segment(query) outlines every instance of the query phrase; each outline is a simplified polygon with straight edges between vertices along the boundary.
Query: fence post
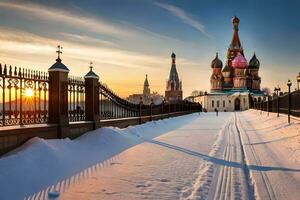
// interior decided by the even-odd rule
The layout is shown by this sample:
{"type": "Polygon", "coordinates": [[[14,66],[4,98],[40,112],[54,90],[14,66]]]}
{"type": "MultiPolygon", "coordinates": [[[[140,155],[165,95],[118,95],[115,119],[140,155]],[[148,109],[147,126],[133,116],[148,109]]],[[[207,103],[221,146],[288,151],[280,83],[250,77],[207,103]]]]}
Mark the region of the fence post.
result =
{"type": "Polygon", "coordinates": [[[289,79],[287,84],[288,88],[288,122],[290,125],[290,121],[291,107],[291,88],[292,84],[290,80],[289,79]]]}
{"type": "Polygon", "coordinates": [[[269,116],[269,94],[267,97],[267,116],[269,116]]]}
{"type": "Polygon", "coordinates": [[[142,124],[142,111],[143,101],[142,97],[140,97],[139,110],[139,124],[142,124]]]}
{"type": "Polygon", "coordinates": [[[171,107],[170,102],[168,102],[168,119],[170,117],[171,107]]]}
{"type": "Polygon", "coordinates": [[[61,48],[62,47],[58,46],[58,57],[53,65],[48,69],[49,75],[49,123],[58,124],[58,138],[64,138],[68,136],[69,129],[68,106],[68,76],[69,70],[61,61],[60,56],[61,52],[61,48]]]}
{"type": "Polygon", "coordinates": [[[165,100],[163,100],[161,104],[161,119],[164,119],[164,110],[165,100]]]}
{"type": "Polygon", "coordinates": [[[153,99],[151,99],[150,108],[150,121],[152,121],[153,109],[153,103],[154,105],[153,99]]]}
{"type": "Polygon", "coordinates": [[[100,127],[100,121],[99,102],[99,76],[93,72],[92,68],[93,68],[90,64],[90,71],[84,76],[85,82],[85,112],[86,120],[89,121],[93,121],[93,129],[96,129],[100,127]]]}
{"type": "Polygon", "coordinates": [[[277,117],[279,117],[279,112],[280,112],[279,108],[279,104],[280,98],[278,94],[277,99],[277,117]]]}

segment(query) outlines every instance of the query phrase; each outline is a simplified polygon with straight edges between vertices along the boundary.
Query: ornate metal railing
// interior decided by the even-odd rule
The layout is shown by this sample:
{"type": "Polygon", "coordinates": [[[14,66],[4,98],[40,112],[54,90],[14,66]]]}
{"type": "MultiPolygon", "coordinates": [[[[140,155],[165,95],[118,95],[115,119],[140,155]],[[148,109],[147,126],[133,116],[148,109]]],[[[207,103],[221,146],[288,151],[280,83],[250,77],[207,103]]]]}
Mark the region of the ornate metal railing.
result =
{"type": "Polygon", "coordinates": [[[98,77],[93,77],[86,76],[86,79],[68,76],[68,72],[56,71],[49,71],[49,73],[14,67],[0,64],[0,127],[14,125],[36,124],[43,123],[61,123],[64,125],[70,122],[90,120],[88,121],[97,121],[105,119],[113,119],[135,117],[149,116],[151,118],[155,115],[165,114],[173,112],[192,111],[199,109],[198,104],[181,101],[171,104],[163,103],[158,105],[150,104],[151,105],[134,104],[122,98],[115,93],[105,84],[98,81],[98,77]]]}
{"type": "Polygon", "coordinates": [[[177,112],[199,110],[199,104],[185,101],[180,101],[172,103],[166,103],[162,102],[162,103],[158,105],[154,105],[152,102],[150,105],[143,105],[142,103],[138,104],[134,104],[120,97],[116,94],[105,84],[100,82],[99,85],[100,117],[102,119],[115,119],[119,118],[138,117],[147,116],[151,117],[157,115],[177,112]]]}
{"type": "MultiPolygon", "coordinates": [[[[268,102],[268,100],[257,102],[254,103],[253,108],[256,109],[271,112],[275,112],[276,114],[279,110],[279,113],[283,113],[287,114],[288,113],[289,105],[289,97],[288,93],[286,93],[280,96],[275,96],[272,98],[270,97],[268,102]]],[[[291,115],[298,116],[299,118],[300,114],[300,90],[298,90],[290,93],[291,97],[291,108],[290,106],[291,115]]]]}
{"type": "Polygon", "coordinates": [[[100,118],[103,119],[114,119],[118,118],[135,117],[139,116],[139,109],[138,105],[131,103],[124,99],[123,99],[116,94],[110,89],[108,87],[106,84],[100,82],[99,85],[99,97],[100,105],[99,103],[100,109],[100,118]]]}
{"type": "Polygon", "coordinates": [[[73,122],[76,121],[84,121],[85,119],[85,83],[83,79],[79,77],[70,77],[68,80],[68,113],[69,121],[73,122]]]}
{"type": "Polygon", "coordinates": [[[29,124],[44,123],[48,122],[48,90],[49,88],[48,73],[33,70],[23,69],[15,67],[4,65],[3,67],[0,63],[0,92],[1,96],[0,103],[0,126],[19,125],[29,124]]]}

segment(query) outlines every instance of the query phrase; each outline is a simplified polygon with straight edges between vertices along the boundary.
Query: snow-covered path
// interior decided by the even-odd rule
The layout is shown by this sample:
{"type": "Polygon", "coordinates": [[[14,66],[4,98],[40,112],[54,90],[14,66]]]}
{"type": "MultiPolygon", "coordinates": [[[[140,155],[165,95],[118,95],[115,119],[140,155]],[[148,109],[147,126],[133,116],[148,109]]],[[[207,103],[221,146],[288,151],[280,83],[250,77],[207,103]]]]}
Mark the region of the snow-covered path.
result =
{"type": "MultiPolygon", "coordinates": [[[[285,116],[277,119],[272,113],[268,121],[262,122],[267,118],[256,111],[249,111],[236,113],[221,113],[219,119],[210,114],[196,120],[191,123],[157,138],[147,141],[120,154],[111,165],[90,174],[85,178],[72,186],[63,193],[60,199],[195,199],[263,199],[284,199],[296,200],[300,198],[300,167],[298,159],[291,160],[285,155],[292,155],[292,148],[289,153],[279,142],[294,138],[299,137],[299,127],[296,120],[290,128],[285,121],[285,116]],[[281,138],[278,133],[281,129],[283,133],[293,132],[281,138]],[[273,137],[280,137],[275,139],[273,137]]],[[[292,140],[285,145],[300,149],[299,142],[292,140]]]]}
{"type": "MultiPolygon", "coordinates": [[[[218,117],[211,113],[200,117],[185,125],[154,139],[148,140],[141,144],[131,148],[120,154],[106,167],[104,167],[88,175],[88,177],[69,187],[61,197],[61,199],[141,199],[145,198],[150,199],[180,199],[195,198],[200,195],[198,189],[204,187],[210,186],[212,178],[209,174],[213,174],[211,165],[206,161],[212,158],[217,148],[216,139],[221,135],[225,125],[231,113],[225,113],[218,117]]],[[[208,195],[208,189],[204,196],[208,195]]]]}
{"type": "Polygon", "coordinates": [[[105,167],[98,171],[90,174],[85,178],[67,189],[61,197],[61,199],[140,199],[144,198],[151,199],[252,199],[253,195],[249,181],[249,174],[246,166],[240,139],[236,123],[237,119],[235,113],[223,113],[218,117],[211,113],[203,117],[197,119],[186,125],[154,139],[149,140],[126,151],[117,156],[115,160],[109,167],[105,167]]]}
{"type": "Polygon", "coordinates": [[[255,199],[298,200],[300,195],[300,120],[293,119],[291,125],[287,124],[285,114],[278,118],[275,114],[270,113],[270,117],[264,112],[250,110],[245,112],[229,113],[219,113],[219,118],[213,113],[193,114],[149,123],[124,129],[110,128],[102,128],[89,133],[75,140],[44,140],[36,138],[30,141],[16,152],[6,157],[0,159],[0,199],[20,199],[25,196],[30,196],[29,199],[46,199],[49,191],[58,191],[60,195],[59,199],[85,200],[92,199],[187,199],[218,199],[255,199]]]}

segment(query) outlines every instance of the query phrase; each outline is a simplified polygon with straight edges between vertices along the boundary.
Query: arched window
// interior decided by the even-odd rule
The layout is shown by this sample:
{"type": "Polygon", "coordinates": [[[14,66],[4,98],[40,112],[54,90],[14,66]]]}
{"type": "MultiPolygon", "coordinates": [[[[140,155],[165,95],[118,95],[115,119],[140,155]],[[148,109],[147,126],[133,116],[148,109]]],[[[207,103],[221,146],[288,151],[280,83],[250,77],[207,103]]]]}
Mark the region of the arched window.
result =
{"type": "Polygon", "coordinates": [[[214,100],[212,100],[212,107],[214,107],[214,100]]]}
{"type": "Polygon", "coordinates": [[[219,107],[219,99],[217,102],[217,107],[219,107]]]}
{"type": "Polygon", "coordinates": [[[258,98],[258,103],[262,102],[261,101],[261,97],[258,98]]]}
{"type": "Polygon", "coordinates": [[[225,100],[223,100],[223,107],[227,106],[225,104],[225,100]]]}

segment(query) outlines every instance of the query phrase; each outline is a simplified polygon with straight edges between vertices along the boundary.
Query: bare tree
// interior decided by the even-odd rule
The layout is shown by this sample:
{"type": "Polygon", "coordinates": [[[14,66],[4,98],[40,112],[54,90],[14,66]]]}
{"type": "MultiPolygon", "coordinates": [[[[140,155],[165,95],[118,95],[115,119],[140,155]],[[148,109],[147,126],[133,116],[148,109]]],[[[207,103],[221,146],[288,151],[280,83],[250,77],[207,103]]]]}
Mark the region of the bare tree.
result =
{"type": "Polygon", "coordinates": [[[270,96],[272,94],[270,89],[266,87],[264,88],[262,88],[262,90],[266,95],[270,96]]]}

